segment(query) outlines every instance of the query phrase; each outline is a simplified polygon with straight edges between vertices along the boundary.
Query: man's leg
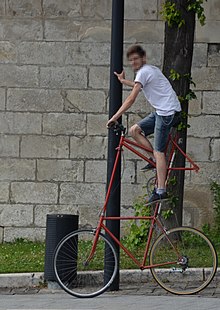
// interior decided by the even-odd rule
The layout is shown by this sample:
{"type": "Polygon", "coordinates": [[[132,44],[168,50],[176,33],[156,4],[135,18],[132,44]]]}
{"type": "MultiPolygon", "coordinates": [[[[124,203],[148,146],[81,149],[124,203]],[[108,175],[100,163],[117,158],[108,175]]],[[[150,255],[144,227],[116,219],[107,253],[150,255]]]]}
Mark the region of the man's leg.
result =
{"type": "Polygon", "coordinates": [[[157,180],[158,183],[157,184],[158,189],[164,189],[166,192],[166,187],[165,182],[166,184],[167,167],[165,155],[164,153],[156,151],[154,151],[154,155],[156,160],[157,180]]]}
{"type": "Polygon", "coordinates": [[[133,125],[130,129],[130,131],[129,131],[132,137],[135,141],[143,146],[144,146],[150,149],[151,150],[153,150],[152,144],[150,142],[142,133],[142,129],[140,128],[138,124],[133,125]]]}
{"type": "Polygon", "coordinates": [[[157,115],[156,118],[154,136],[154,155],[156,160],[157,180],[157,187],[148,201],[151,202],[161,199],[163,199],[167,198],[166,185],[167,167],[165,155],[165,150],[168,137],[170,129],[173,119],[173,115],[164,117],[162,116],[157,115]]]}

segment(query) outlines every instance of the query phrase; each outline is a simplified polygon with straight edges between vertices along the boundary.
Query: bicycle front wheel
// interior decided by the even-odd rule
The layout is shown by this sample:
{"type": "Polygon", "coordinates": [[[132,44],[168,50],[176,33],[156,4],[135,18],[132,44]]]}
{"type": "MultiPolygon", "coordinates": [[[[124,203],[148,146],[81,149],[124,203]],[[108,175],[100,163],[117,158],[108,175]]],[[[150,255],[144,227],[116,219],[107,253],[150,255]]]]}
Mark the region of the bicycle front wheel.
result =
{"type": "Polygon", "coordinates": [[[88,297],[95,297],[107,290],[115,278],[118,266],[117,254],[111,241],[108,240],[106,236],[100,233],[93,255],[91,257],[91,252],[95,235],[95,230],[78,230],[66,236],[58,245],[55,251],[54,258],[54,270],[57,281],[62,288],[68,293],[74,296],[83,298],[88,297]]]}
{"type": "Polygon", "coordinates": [[[217,255],[215,249],[210,241],[202,232],[190,227],[180,227],[169,230],[166,234],[161,234],[152,246],[150,257],[151,272],[154,278],[161,287],[174,294],[181,295],[194,294],[205,288],[212,280],[215,274],[217,267],[217,255]]]}

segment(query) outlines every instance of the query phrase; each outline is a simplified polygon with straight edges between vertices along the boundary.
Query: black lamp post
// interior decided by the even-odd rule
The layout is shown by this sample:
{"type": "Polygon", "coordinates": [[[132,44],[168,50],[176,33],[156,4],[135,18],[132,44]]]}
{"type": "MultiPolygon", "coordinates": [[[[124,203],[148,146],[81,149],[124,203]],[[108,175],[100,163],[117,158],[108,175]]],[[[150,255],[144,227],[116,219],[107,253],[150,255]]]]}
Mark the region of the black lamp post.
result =
{"type": "MultiPolygon", "coordinates": [[[[110,77],[110,89],[109,112],[109,118],[115,114],[115,113],[120,107],[122,103],[122,86],[115,75],[114,76],[114,71],[119,72],[123,71],[123,43],[124,21],[124,0],[112,0],[112,16],[111,49],[110,77]]],[[[121,174],[120,161],[117,169],[107,209],[107,216],[120,216],[120,198],[121,194],[120,185],[120,176],[121,174]]],[[[109,130],[108,141],[108,152],[107,175],[107,184],[109,184],[115,158],[116,152],[116,148],[119,142],[120,136],[116,136],[113,131],[109,130]]],[[[120,222],[108,220],[106,224],[110,231],[118,238],[120,238],[120,222]]],[[[119,290],[119,269],[117,275],[111,286],[111,290],[119,290]]],[[[115,245],[117,251],[119,256],[119,249],[118,245],[115,245]]],[[[104,276],[107,277],[107,272],[104,276]]],[[[120,118],[119,122],[122,120],[120,118]]]]}

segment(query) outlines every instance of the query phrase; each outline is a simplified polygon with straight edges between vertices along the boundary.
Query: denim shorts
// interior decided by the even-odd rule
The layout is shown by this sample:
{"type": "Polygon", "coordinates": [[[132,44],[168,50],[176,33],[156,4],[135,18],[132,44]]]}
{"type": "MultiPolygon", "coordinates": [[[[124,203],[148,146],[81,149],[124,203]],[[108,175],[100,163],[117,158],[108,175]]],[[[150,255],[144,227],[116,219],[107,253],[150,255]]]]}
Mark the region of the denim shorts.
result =
{"type": "Polygon", "coordinates": [[[139,122],[137,124],[141,129],[145,135],[146,136],[147,136],[154,133],[154,150],[159,152],[163,152],[165,151],[168,138],[171,127],[173,127],[178,121],[179,115],[180,117],[180,112],[177,112],[169,116],[161,116],[159,115],[155,112],[151,112],[150,114],[139,122]]]}

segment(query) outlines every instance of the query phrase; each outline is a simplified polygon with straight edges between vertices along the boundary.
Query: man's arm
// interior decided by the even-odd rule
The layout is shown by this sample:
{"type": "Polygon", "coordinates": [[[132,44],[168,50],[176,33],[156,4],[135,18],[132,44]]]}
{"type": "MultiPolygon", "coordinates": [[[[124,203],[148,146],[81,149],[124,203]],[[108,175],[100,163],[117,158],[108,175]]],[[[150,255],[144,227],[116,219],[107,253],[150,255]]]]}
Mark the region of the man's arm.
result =
{"type": "Polygon", "coordinates": [[[135,85],[134,86],[130,94],[126,99],[122,105],[119,109],[112,117],[107,123],[107,127],[109,127],[111,123],[115,123],[120,116],[129,109],[134,102],[135,102],[136,98],[138,95],[141,89],[142,85],[138,82],[133,84],[135,85]]]}
{"type": "Polygon", "coordinates": [[[123,71],[120,73],[114,72],[114,73],[118,78],[119,81],[123,84],[127,86],[134,87],[135,83],[136,82],[125,79],[125,72],[123,71]]]}

